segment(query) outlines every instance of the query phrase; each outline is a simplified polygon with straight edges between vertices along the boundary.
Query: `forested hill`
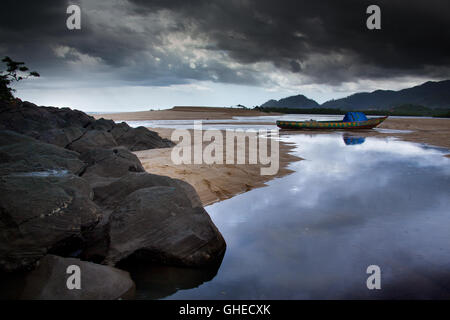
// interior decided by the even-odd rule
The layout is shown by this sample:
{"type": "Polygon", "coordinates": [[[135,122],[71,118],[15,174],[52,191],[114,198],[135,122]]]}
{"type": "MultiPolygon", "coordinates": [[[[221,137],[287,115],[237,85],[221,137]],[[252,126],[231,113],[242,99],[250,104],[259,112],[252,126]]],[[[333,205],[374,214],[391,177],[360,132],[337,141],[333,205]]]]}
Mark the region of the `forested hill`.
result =
{"type": "Polygon", "coordinates": [[[397,91],[389,90],[378,90],[371,92],[363,92],[354,94],[344,98],[334,100],[330,100],[320,105],[317,102],[302,95],[298,95],[285,98],[278,100],[269,100],[260,107],[267,108],[298,108],[305,109],[320,108],[348,110],[390,110],[396,107],[407,105],[420,106],[434,109],[437,108],[450,108],[450,80],[436,82],[430,81],[417,86],[397,91]]]}

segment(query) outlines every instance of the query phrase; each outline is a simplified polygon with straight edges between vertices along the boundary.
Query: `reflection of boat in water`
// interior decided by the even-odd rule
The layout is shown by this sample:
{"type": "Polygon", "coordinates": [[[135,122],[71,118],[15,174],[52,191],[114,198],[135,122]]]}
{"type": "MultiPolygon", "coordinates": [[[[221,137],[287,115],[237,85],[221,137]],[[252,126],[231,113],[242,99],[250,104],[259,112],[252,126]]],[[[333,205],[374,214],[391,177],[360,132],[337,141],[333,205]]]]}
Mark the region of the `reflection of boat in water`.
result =
{"type": "Polygon", "coordinates": [[[343,120],[337,121],[317,121],[313,120],[305,121],[282,121],[280,120],[276,122],[277,126],[283,129],[347,129],[370,129],[375,127],[382,123],[388,116],[368,119],[363,112],[349,112],[344,116],[343,120]]]}
{"type": "Polygon", "coordinates": [[[357,136],[346,134],[344,134],[343,137],[344,143],[347,145],[354,145],[363,144],[365,141],[365,137],[357,136]]]}

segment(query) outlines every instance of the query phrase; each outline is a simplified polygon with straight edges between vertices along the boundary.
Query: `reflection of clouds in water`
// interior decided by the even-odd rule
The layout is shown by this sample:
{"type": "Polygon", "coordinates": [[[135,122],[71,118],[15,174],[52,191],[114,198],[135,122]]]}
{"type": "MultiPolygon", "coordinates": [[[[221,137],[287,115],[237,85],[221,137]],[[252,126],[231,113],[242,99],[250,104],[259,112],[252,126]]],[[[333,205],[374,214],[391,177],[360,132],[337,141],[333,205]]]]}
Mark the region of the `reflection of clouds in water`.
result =
{"type": "MultiPolygon", "coordinates": [[[[442,157],[444,152],[432,149],[424,149],[416,144],[388,139],[384,140],[368,138],[364,145],[353,146],[350,153],[335,136],[323,136],[293,136],[298,146],[296,152],[307,160],[298,162],[293,165],[297,173],[285,179],[291,181],[297,194],[302,191],[307,195],[304,200],[300,198],[304,206],[313,207],[320,206],[323,201],[327,202],[334,201],[333,205],[338,206],[342,205],[342,201],[350,201],[361,206],[374,200],[384,201],[388,198],[392,200],[394,209],[397,205],[405,206],[411,201],[412,193],[409,183],[420,184],[415,186],[415,190],[420,190],[423,185],[433,185],[434,179],[425,173],[418,179],[415,169],[428,167],[439,170],[444,174],[449,174],[449,159],[442,157]],[[405,203],[394,201],[394,197],[405,200],[405,203]],[[385,188],[388,188],[393,191],[387,194],[385,188]],[[317,148],[320,143],[321,148],[317,148]]],[[[426,198],[422,203],[429,203],[426,198]]],[[[373,205],[376,209],[377,202],[373,205]]]]}
{"type": "Polygon", "coordinates": [[[307,160],[314,160],[308,163],[311,165],[302,169],[315,172],[319,174],[334,175],[339,173],[344,174],[349,174],[354,170],[355,166],[362,167],[370,167],[375,163],[411,160],[409,165],[422,167],[429,166],[433,167],[442,166],[448,170],[448,159],[443,157],[448,151],[435,148],[425,148],[419,144],[415,143],[400,141],[394,138],[387,138],[383,139],[368,137],[363,144],[351,146],[351,150],[342,147],[346,143],[335,138],[341,134],[319,135],[306,135],[301,134],[297,135],[285,136],[280,139],[286,142],[293,142],[296,144],[295,153],[307,160]],[[316,147],[320,144],[320,148],[316,147]]]}
{"type": "Polygon", "coordinates": [[[447,248],[450,241],[448,230],[450,223],[448,190],[450,186],[449,158],[441,157],[445,152],[391,139],[367,138],[364,144],[350,147],[346,146],[340,134],[325,135],[292,135],[282,139],[296,143],[295,153],[307,159],[291,164],[294,174],[269,181],[268,187],[256,189],[228,200],[208,206],[207,210],[227,241],[227,252],[217,276],[211,281],[195,289],[179,291],[169,298],[227,298],[231,299],[266,298],[283,299],[361,297],[419,297],[422,289],[427,289],[430,296],[443,296],[437,288],[443,278],[434,271],[450,268],[450,253],[447,248]],[[382,270],[383,292],[368,292],[365,286],[367,267],[371,264],[378,264],[382,270]],[[419,276],[422,282],[415,286],[397,286],[419,276]]]}
{"type": "MultiPolygon", "coordinates": [[[[353,147],[350,153],[348,149],[342,147],[345,143],[336,137],[341,133],[333,134],[311,135],[301,134],[286,136],[282,138],[283,141],[295,143],[297,146],[295,150],[302,156],[311,159],[310,154],[317,161],[328,162],[329,158],[340,158],[344,156],[351,160],[357,158],[363,154],[370,155],[377,153],[384,154],[391,157],[395,155],[408,156],[410,157],[421,156],[425,158],[421,160],[427,160],[425,156],[444,154],[446,153],[436,148],[423,148],[420,144],[409,142],[400,141],[394,138],[389,137],[384,139],[368,137],[364,143],[353,147]],[[325,154],[327,157],[320,157],[325,154]],[[315,147],[320,144],[320,148],[315,147]]],[[[432,159],[434,165],[437,159],[432,159]]],[[[381,159],[374,159],[378,161],[381,159]]]]}

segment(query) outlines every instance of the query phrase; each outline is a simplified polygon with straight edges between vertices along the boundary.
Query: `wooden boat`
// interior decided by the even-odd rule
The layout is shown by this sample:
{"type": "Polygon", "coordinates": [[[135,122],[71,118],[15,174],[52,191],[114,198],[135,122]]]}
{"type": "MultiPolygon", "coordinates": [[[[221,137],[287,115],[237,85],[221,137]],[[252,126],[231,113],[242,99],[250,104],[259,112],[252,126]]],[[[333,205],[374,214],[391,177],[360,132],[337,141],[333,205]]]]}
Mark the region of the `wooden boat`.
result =
{"type": "Polygon", "coordinates": [[[376,127],[389,117],[384,115],[384,117],[372,118],[365,121],[342,121],[344,120],[336,121],[316,121],[312,120],[308,121],[276,121],[277,126],[282,129],[297,129],[295,130],[304,129],[347,129],[370,129],[376,127]]]}

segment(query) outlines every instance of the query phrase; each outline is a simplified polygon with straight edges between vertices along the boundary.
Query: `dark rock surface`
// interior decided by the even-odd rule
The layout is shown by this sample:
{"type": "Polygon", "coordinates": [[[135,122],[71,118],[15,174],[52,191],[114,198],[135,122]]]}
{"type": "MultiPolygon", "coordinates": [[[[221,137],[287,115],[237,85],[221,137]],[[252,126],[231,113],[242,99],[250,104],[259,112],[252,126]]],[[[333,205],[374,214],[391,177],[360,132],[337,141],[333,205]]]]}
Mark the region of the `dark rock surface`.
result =
{"type": "Polygon", "coordinates": [[[171,142],[165,139],[161,139],[157,133],[149,130],[144,127],[131,128],[124,122],[123,122],[113,127],[111,132],[118,145],[126,146],[129,150],[134,151],[138,151],[140,150],[151,149],[147,146],[151,146],[154,148],[161,148],[173,146],[171,142]]]}
{"type": "Polygon", "coordinates": [[[32,138],[10,131],[0,131],[0,154],[4,156],[0,156],[0,175],[15,173],[55,171],[65,171],[77,175],[83,171],[87,164],[79,159],[79,154],[75,152],[49,144],[40,142],[32,138]]]}
{"type": "Polygon", "coordinates": [[[173,179],[169,177],[146,173],[134,173],[130,172],[108,185],[100,187],[94,188],[94,192],[95,200],[98,204],[109,207],[114,207],[121,204],[129,194],[140,189],[158,186],[176,187],[181,192],[186,193],[188,198],[191,202],[191,207],[196,207],[201,206],[201,202],[194,188],[187,183],[177,179],[173,179]]]}
{"type": "Polygon", "coordinates": [[[106,260],[107,264],[113,265],[133,254],[142,259],[175,265],[192,266],[202,266],[215,263],[217,259],[225,250],[224,240],[212,222],[209,216],[202,207],[192,207],[190,199],[176,187],[154,186],[156,187],[143,188],[133,192],[126,197],[121,205],[112,212],[109,221],[109,230],[110,244],[106,260]]]}
{"type": "Polygon", "coordinates": [[[130,172],[145,172],[145,171],[137,156],[125,148],[121,147],[106,149],[91,149],[86,152],[82,153],[80,159],[88,165],[82,174],[83,178],[89,181],[92,187],[96,187],[108,184],[114,181],[118,178],[130,172]]]}
{"type": "Polygon", "coordinates": [[[201,266],[215,263],[218,257],[224,253],[226,245],[221,235],[202,206],[199,198],[192,186],[182,181],[161,176],[144,173],[129,173],[107,186],[99,187],[94,189],[94,200],[100,205],[111,210],[108,226],[101,231],[106,233],[110,243],[105,253],[105,262],[112,265],[135,254],[141,259],[175,265],[194,266],[201,266]]]}
{"type": "Polygon", "coordinates": [[[100,130],[90,130],[85,132],[82,136],[68,144],[66,148],[82,153],[88,151],[92,149],[117,147],[117,144],[113,137],[111,133],[106,131],[100,130]]]}
{"type": "Polygon", "coordinates": [[[104,211],[106,217],[88,236],[90,245],[84,251],[84,258],[114,265],[124,259],[133,258],[173,265],[194,266],[200,266],[214,264],[225,251],[226,245],[221,235],[202,206],[199,198],[194,188],[184,181],[147,173],[129,173],[109,184],[94,188],[94,200],[104,211]]]}
{"type": "Polygon", "coordinates": [[[83,233],[95,227],[102,216],[100,209],[92,200],[93,196],[92,189],[86,180],[67,172],[57,171],[43,171],[41,172],[11,173],[0,177],[0,269],[8,271],[31,268],[33,264],[47,253],[53,251],[67,254],[83,241],[83,233]]]}
{"type": "MultiPolygon", "coordinates": [[[[64,108],[38,107],[30,103],[25,102],[19,107],[0,103],[0,272],[24,273],[20,278],[29,277],[60,279],[53,272],[61,269],[66,260],[51,256],[75,257],[112,266],[127,259],[141,259],[157,263],[196,267],[213,264],[220,260],[226,248],[225,241],[202,206],[195,189],[183,181],[146,173],[139,160],[129,149],[136,150],[171,146],[172,142],[160,138],[157,134],[142,127],[134,129],[124,123],[116,124],[112,121],[103,119],[97,120],[81,112],[64,108]],[[45,269],[35,269],[39,263],[45,263],[45,269]]],[[[50,298],[59,291],[51,286],[53,280],[49,280],[50,284],[40,291],[29,295],[24,293],[25,297],[50,298]]],[[[64,296],[68,298],[117,298],[116,292],[111,296],[102,296],[101,287],[98,292],[64,296]]],[[[104,266],[98,266],[98,279],[104,271],[105,277],[112,271],[104,266]]]]}
{"type": "Polygon", "coordinates": [[[111,120],[101,119],[97,120],[93,117],[86,114],[80,111],[67,108],[43,107],[39,107],[29,102],[24,102],[20,105],[0,104],[0,130],[5,129],[15,131],[35,138],[44,142],[51,143],[63,147],[71,146],[70,149],[78,151],[84,151],[89,148],[123,146],[133,151],[157,148],[170,147],[174,145],[170,140],[162,139],[158,134],[143,127],[136,128],[132,128],[125,123],[117,124],[111,120]]]}
{"type": "Polygon", "coordinates": [[[83,261],[72,258],[64,258],[53,255],[47,255],[40,260],[36,269],[26,274],[14,274],[8,277],[4,274],[0,276],[3,285],[0,291],[0,297],[4,299],[61,300],[105,300],[128,299],[134,297],[135,286],[128,272],[111,267],[83,261]],[[67,273],[67,268],[72,265],[80,267],[80,281],[81,289],[67,289],[67,283],[68,279],[73,273],[67,273]]]}

